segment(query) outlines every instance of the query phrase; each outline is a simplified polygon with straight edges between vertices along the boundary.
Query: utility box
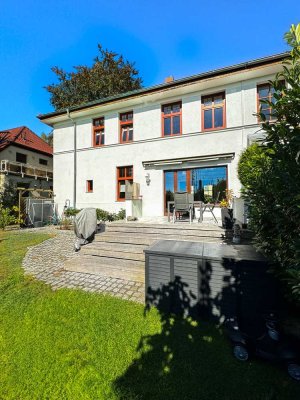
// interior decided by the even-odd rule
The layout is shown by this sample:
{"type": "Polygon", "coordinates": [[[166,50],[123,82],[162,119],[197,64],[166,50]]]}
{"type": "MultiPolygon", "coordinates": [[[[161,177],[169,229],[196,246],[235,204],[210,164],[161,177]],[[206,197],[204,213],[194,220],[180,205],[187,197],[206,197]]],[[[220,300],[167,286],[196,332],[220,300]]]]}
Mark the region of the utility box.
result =
{"type": "Polygon", "coordinates": [[[275,309],[278,297],[277,287],[271,275],[267,273],[268,265],[264,257],[249,245],[240,245],[163,240],[156,243],[145,251],[146,269],[145,267],[146,301],[147,305],[154,305],[164,312],[169,312],[196,317],[205,317],[221,323],[227,318],[235,316],[242,318],[246,316],[255,318],[264,310],[275,309]]]}

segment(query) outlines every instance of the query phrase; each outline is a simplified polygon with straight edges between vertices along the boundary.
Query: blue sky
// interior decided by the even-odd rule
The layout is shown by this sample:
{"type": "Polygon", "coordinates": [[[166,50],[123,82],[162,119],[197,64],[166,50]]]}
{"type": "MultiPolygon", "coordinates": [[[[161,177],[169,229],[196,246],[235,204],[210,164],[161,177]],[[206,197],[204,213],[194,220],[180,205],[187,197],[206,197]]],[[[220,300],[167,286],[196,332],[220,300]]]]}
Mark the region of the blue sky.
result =
{"type": "Polygon", "coordinates": [[[168,74],[178,78],[212,69],[288,50],[283,39],[283,33],[288,30],[291,24],[300,22],[300,0],[217,0],[213,1],[191,0],[175,0],[171,1],[157,0],[112,0],[108,1],[96,0],[35,0],[0,0],[0,130],[27,124],[35,133],[49,132],[50,128],[38,121],[35,115],[52,111],[48,94],[43,86],[56,82],[55,77],[50,68],[55,65],[70,71],[74,65],[84,64],[89,65],[97,54],[97,43],[101,43],[105,48],[121,53],[130,61],[135,61],[145,86],[161,83],[168,74]]]}

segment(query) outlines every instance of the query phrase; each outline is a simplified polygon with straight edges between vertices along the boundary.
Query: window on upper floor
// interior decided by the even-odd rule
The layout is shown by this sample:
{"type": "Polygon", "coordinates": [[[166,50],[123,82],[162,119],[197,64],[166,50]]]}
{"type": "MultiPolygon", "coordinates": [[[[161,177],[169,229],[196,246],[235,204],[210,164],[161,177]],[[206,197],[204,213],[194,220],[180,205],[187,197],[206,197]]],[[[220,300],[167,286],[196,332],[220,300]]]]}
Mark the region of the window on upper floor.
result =
{"type": "Polygon", "coordinates": [[[181,125],[182,103],[180,102],[175,102],[177,103],[167,104],[162,106],[162,136],[167,137],[180,135],[182,132],[181,125]]]}
{"type": "MultiPolygon", "coordinates": [[[[274,112],[272,116],[272,107],[268,104],[260,101],[266,101],[266,100],[275,104],[276,100],[274,96],[276,92],[273,86],[269,83],[264,83],[266,84],[261,84],[257,85],[257,112],[260,113],[260,112],[264,114],[267,121],[274,120],[277,118],[274,114],[274,112]]],[[[285,86],[285,82],[284,81],[280,81],[280,85],[285,86]]]]}
{"type": "Polygon", "coordinates": [[[122,113],[120,115],[120,143],[125,143],[132,142],[133,140],[133,113],[131,110],[130,112],[122,113]]]}
{"type": "Polygon", "coordinates": [[[26,164],[27,162],[27,155],[22,153],[17,152],[16,155],[16,161],[20,163],[26,164]]]}
{"type": "Polygon", "coordinates": [[[213,130],[222,129],[226,127],[225,106],[225,92],[214,94],[202,97],[202,131],[206,131],[213,130]]]}
{"type": "Polygon", "coordinates": [[[39,158],[41,159],[39,159],[39,164],[46,166],[48,165],[48,161],[44,159],[39,158]]]}
{"type": "Polygon", "coordinates": [[[133,166],[126,166],[122,167],[117,167],[117,201],[125,201],[126,183],[126,181],[133,182],[133,166]]]}
{"type": "Polygon", "coordinates": [[[104,145],[105,143],[105,136],[104,121],[104,117],[100,117],[93,120],[93,146],[95,147],[99,147],[104,145]]]}
{"type": "Polygon", "coordinates": [[[86,183],[86,190],[88,193],[92,193],[93,191],[93,180],[87,180],[86,183]]]}

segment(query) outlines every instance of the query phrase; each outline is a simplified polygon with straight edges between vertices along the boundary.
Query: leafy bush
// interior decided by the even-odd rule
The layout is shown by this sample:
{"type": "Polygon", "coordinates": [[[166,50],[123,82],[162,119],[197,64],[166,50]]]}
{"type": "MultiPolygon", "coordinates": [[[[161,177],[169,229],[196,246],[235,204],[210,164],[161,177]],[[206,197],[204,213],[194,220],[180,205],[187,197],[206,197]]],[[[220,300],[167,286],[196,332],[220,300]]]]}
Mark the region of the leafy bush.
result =
{"type": "Polygon", "coordinates": [[[80,209],[72,208],[68,208],[64,211],[64,215],[67,217],[75,216],[77,214],[82,210],[80,209]]]}
{"type": "Polygon", "coordinates": [[[73,222],[71,218],[69,217],[65,217],[63,218],[62,218],[59,225],[60,225],[60,229],[63,230],[71,230],[73,226],[73,222]]]}
{"type": "Polygon", "coordinates": [[[262,128],[266,135],[262,144],[249,147],[241,156],[238,169],[239,178],[244,187],[244,195],[249,205],[250,224],[255,234],[256,245],[264,251],[267,256],[274,264],[274,270],[283,280],[287,285],[289,298],[300,305],[300,110],[299,106],[300,90],[300,23],[297,27],[292,26],[291,31],[284,36],[292,48],[290,59],[284,62],[283,71],[277,75],[275,80],[270,82],[275,90],[274,96],[276,103],[272,103],[264,100],[272,109],[272,120],[268,121],[262,113],[258,114],[262,122],[262,128]],[[284,80],[288,86],[281,87],[284,80]]]}
{"type": "Polygon", "coordinates": [[[126,211],[125,209],[121,209],[117,214],[117,219],[120,220],[124,220],[126,217],[126,211]]]}
{"type": "Polygon", "coordinates": [[[18,223],[20,222],[18,218],[18,210],[20,210],[16,207],[9,208],[7,207],[3,207],[0,203],[0,229],[4,230],[7,226],[18,223]]]}
{"type": "Polygon", "coordinates": [[[99,220],[106,221],[110,222],[118,220],[122,220],[125,219],[126,215],[126,211],[123,209],[122,209],[117,213],[111,213],[102,209],[98,209],[98,208],[96,209],[97,215],[97,219],[99,220]]]}
{"type": "MultiPolygon", "coordinates": [[[[126,215],[126,213],[125,209],[121,209],[118,213],[111,213],[102,209],[97,208],[96,211],[97,215],[97,219],[99,220],[113,222],[111,221],[121,220],[125,219],[126,215]]],[[[64,211],[64,215],[66,218],[74,216],[79,213],[82,210],[80,209],[69,208],[64,211]]]]}

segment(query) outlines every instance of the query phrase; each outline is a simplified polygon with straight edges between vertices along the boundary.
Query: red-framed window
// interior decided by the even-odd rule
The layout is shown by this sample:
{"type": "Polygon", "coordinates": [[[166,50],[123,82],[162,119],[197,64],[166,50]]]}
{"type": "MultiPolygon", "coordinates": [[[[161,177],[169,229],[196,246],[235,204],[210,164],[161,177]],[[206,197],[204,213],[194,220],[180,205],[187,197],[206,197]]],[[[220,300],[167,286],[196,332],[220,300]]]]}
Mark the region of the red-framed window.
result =
{"type": "Polygon", "coordinates": [[[125,195],[126,181],[133,182],[133,166],[125,166],[121,167],[117,167],[117,201],[125,201],[125,195]]]}
{"type": "MultiPolygon", "coordinates": [[[[268,121],[277,119],[275,118],[277,117],[273,114],[272,116],[272,108],[269,104],[261,103],[261,100],[267,100],[275,104],[276,102],[274,95],[276,91],[273,86],[269,83],[263,83],[265,84],[261,84],[257,85],[257,112],[259,113],[263,113],[268,121]]],[[[284,87],[285,85],[285,81],[283,80],[281,81],[280,82],[280,86],[284,87]]]]}
{"type": "Polygon", "coordinates": [[[93,180],[87,180],[86,183],[86,190],[88,193],[92,193],[93,191],[93,180]]]}
{"type": "Polygon", "coordinates": [[[105,132],[104,121],[104,117],[100,117],[93,120],[93,146],[95,147],[99,147],[104,145],[105,143],[105,132]]]}
{"type": "Polygon", "coordinates": [[[213,130],[222,129],[226,127],[226,120],[225,97],[225,92],[210,95],[202,97],[202,131],[206,131],[213,130]]]}
{"type": "Polygon", "coordinates": [[[175,103],[167,104],[162,106],[162,136],[166,137],[173,136],[181,135],[182,131],[182,104],[181,102],[177,102],[175,103]]]}
{"type": "Polygon", "coordinates": [[[132,142],[133,140],[133,113],[131,110],[130,112],[122,113],[120,115],[120,143],[125,143],[132,142]]]}

